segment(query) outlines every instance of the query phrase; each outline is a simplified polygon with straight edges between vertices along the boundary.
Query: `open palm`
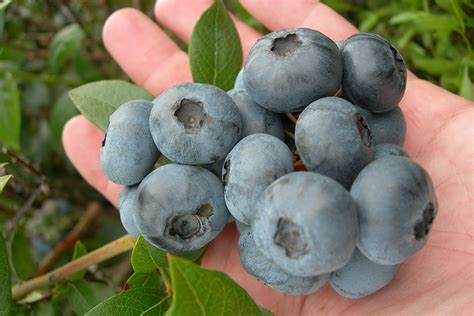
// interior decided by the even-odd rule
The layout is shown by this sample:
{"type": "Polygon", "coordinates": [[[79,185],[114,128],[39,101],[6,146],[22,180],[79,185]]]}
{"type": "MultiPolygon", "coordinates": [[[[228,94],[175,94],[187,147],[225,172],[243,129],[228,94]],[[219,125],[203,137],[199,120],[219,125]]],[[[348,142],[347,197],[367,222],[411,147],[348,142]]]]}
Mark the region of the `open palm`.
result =
{"type": "MultiPolygon", "coordinates": [[[[237,252],[238,233],[233,225],[228,225],[218,238],[211,243],[203,260],[203,266],[225,272],[246,289],[258,304],[280,315],[299,315],[352,313],[403,314],[433,313],[454,314],[471,313],[474,302],[473,257],[474,252],[473,233],[473,200],[474,104],[410,74],[405,95],[401,103],[407,122],[407,139],[405,145],[407,152],[431,174],[439,200],[439,212],[429,240],[425,248],[402,265],[394,281],[386,288],[364,299],[350,300],[339,296],[327,285],[317,293],[304,297],[294,297],[282,294],[264,285],[243,270],[237,252]]],[[[143,14],[133,9],[122,9],[110,16],[104,28],[103,35],[104,42],[110,53],[131,79],[156,96],[173,84],[192,81],[187,55],[176,46],[156,24],[143,14]]],[[[250,13],[271,30],[292,27],[307,27],[319,30],[334,40],[343,40],[357,31],[353,26],[325,5],[311,0],[274,0],[270,1],[242,0],[241,2],[250,13]]],[[[81,116],[77,116],[69,121],[64,130],[63,140],[66,151],[71,161],[87,181],[117,206],[120,186],[110,182],[104,177],[99,164],[100,149],[103,133],[81,116]]],[[[202,12],[211,4],[212,0],[159,0],[154,12],[159,23],[171,30],[183,40],[188,42],[193,27],[202,12]]],[[[234,18],[246,56],[253,43],[262,35],[234,18]]]]}

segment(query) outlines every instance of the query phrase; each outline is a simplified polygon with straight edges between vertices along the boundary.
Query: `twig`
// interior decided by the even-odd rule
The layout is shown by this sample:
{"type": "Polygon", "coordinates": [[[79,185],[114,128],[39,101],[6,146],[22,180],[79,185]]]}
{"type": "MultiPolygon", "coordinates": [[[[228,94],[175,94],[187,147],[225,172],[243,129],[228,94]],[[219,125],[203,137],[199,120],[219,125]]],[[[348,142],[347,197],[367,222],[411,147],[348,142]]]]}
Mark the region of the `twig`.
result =
{"type": "MultiPolygon", "coordinates": [[[[45,179],[45,176],[30,163],[30,162],[23,159],[10,150],[6,147],[2,145],[2,152],[10,157],[12,163],[17,163],[23,166],[38,177],[41,182],[41,179],[45,179]]],[[[1,70],[0,73],[1,75],[1,70]]]]}
{"type": "Polygon", "coordinates": [[[343,94],[343,92],[340,88],[335,94],[334,96],[339,97],[341,97],[343,94]]]}
{"type": "Polygon", "coordinates": [[[73,247],[76,242],[97,216],[99,213],[100,208],[98,202],[93,202],[88,206],[87,210],[84,214],[80,220],[69,234],[44,258],[40,264],[38,269],[34,275],[37,276],[44,274],[60,256],[63,252],[73,247]]]}
{"type": "Polygon", "coordinates": [[[39,288],[52,285],[62,281],[68,276],[84,269],[90,266],[107,260],[115,256],[125,252],[133,248],[135,242],[132,236],[126,235],[89,253],[53,271],[38,277],[20,283],[13,287],[12,292],[12,299],[16,301],[20,299],[32,291],[39,288]]]}
{"type": "Polygon", "coordinates": [[[295,116],[291,113],[286,113],[287,116],[290,120],[292,122],[295,124],[296,124],[297,120],[295,116]]]}
{"type": "Polygon", "coordinates": [[[287,136],[294,140],[295,140],[295,135],[291,132],[285,129],[284,132],[287,136]]]}

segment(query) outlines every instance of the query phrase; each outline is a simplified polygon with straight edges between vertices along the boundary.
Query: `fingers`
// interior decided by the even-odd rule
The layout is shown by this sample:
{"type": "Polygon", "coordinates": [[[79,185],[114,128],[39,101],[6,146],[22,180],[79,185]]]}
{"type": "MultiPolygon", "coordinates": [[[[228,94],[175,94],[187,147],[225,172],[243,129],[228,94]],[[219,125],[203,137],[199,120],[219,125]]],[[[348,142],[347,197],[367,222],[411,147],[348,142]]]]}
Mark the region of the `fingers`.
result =
{"type": "MultiPolygon", "coordinates": [[[[184,0],[161,0],[156,2],[155,11],[155,15],[159,23],[169,29],[185,42],[189,42],[193,28],[201,15],[213,2],[212,0],[196,0],[192,1],[184,0]]],[[[255,30],[232,16],[234,22],[241,39],[244,56],[246,56],[251,47],[261,35],[255,30]]]]}
{"type": "Polygon", "coordinates": [[[82,116],[75,117],[68,121],[63,130],[62,138],[65,151],[71,162],[86,181],[105,196],[113,205],[117,206],[118,202],[118,197],[121,186],[106,179],[100,166],[100,148],[104,135],[100,130],[82,116]]]}
{"type": "Polygon", "coordinates": [[[152,95],[157,95],[172,85],[182,82],[187,82],[192,81],[187,55],[154,23],[145,15],[137,10],[128,8],[117,11],[110,16],[106,22],[103,32],[103,40],[107,49],[116,61],[134,82],[148,90],[152,95]]]}
{"type": "Polygon", "coordinates": [[[334,40],[343,40],[353,34],[357,33],[357,29],[340,15],[326,5],[314,0],[302,0],[298,1],[278,0],[264,0],[260,1],[254,0],[241,0],[242,4],[247,10],[253,16],[268,28],[272,30],[277,30],[285,28],[290,28],[303,27],[315,29],[319,31],[334,40]]]}

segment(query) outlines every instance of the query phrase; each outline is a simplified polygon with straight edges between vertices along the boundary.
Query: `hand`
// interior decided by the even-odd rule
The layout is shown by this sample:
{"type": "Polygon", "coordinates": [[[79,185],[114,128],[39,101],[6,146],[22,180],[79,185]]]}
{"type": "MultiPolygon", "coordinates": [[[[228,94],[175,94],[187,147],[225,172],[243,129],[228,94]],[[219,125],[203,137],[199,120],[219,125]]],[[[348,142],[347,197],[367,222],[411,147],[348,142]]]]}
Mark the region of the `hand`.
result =
{"type": "MultiPolygon", "coordinates": [[[[358,300],[350,300],[339,296],[327,285],[317,293],[304,297],[293,297],[281,294],[265,286],[243,270],[237,252],[238,233],[233,225],[228,225],[218,238],[211,243],[203,260],[204,267],[224,271],[247,290],[257,303],[279,315],[311,315],[319,313],[336,314],[340,313],[407,314],[432,313],[455,314],[469,313],[473,305],[474,285],[472,268],[474,264],[473,222],[472,217],[474,168],[472,162],[474,150],[473,138],[474,104],[464,99],[410,74],[405,95],[401,103],[407,122],[407,138],[405,147],[412,158],[423,166],[432,177],[439,200],[439,212],[426,247],[402,265],[394,281],[386,288],[369,297],[358,300]]],[[[173,84],[192,81],[187,55],[176,46],[157,25],[139,11],[132,9],[122,9],[111,15],[105,24],[103,38],[106,48],[130,78],[156,96],[173,84]]],[[[297,1],[275,0],[269,1],[241,0],[248,11],[269,29],[274,30],[289,27],[307,27],[319,30],[334,40],[344,39],[356,32],[356,28],[324,4],[313,1],[297,1]]],[[[104,177],[99,164],[99,150],[103,134],[82,116],[77,116],[69,121],[64,130],[63,141],[68,157],[85,179],[116,206],[120,186],[110,182],[104,177]]],[[[160,24],[168,28],[185,41],[189,40],[193,26],[203,11],[211,4],[212,0],[159,0],[155,8],[156,17],[160,24]]],[[[245,54],[260,36],[256,31],[235,19],[245,54]]]]}

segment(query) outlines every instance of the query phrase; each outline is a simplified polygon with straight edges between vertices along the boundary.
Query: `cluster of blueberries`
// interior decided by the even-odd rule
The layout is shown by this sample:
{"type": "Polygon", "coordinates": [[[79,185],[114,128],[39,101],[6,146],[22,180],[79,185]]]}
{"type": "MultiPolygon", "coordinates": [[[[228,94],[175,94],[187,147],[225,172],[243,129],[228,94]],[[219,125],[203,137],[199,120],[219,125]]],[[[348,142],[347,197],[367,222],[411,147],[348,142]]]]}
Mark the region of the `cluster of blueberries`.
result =
{"type": "Polygon", "coordinates": [[[364,297],[387,285],[393,278],[400,264],[424,246],[437,212],[437,200],[430,177],[423,168],[409,158],[402,148],[406,131],[403,113],[397,105],[405,91],[407,72],[402,56],[391,43],[376,34],[360,33],[337,44],[316,30],[298,28],[273,32],[258,40],[249,53],[245,66],[237,78],[234,89],[227,92],[208,84],[186,83],[171,87],[153,101],[136,100],[125,103],[112,114],[101,151],[101,166],[108,179],[124,185],[119,202],[121,220],[126,230],[135,237],[140,235],[153,245],[172,253],[184,253],[200,249],[216,237],[233,216],[240,232],[238,251],[244,269],[272,288],[293,295],[306,295],[319,289],[328,281],[339,294],[351,298],[364,297]],[[173,162],[152,170],[160,154],[173,162]],[[296,159],[300,159],[307,171],[295,171],[296,159]],[[284,128],[294,132],[294,139],[284,139],[284,128]],[[284,113],[291,113],[297,120],[293,126],[284,113]]]}

